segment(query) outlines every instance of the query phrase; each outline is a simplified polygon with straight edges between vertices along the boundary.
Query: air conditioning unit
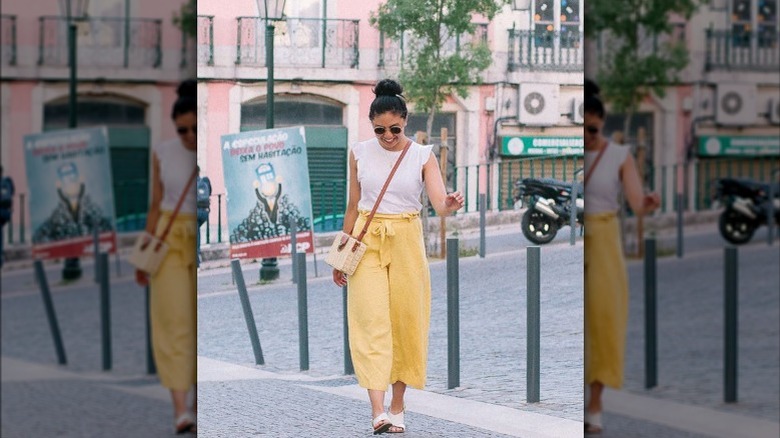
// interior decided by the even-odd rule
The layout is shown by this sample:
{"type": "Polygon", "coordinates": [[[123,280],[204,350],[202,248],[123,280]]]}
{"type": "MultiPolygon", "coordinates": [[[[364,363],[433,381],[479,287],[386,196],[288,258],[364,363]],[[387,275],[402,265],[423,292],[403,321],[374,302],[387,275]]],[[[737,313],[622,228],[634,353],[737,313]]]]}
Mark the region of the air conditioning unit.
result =
{"type": "Polygon", "coordinates": [[[582,97],[576,97],[572,99],[571,118],[574,124],[584,124],[584,101],[582,97]]]}
{"type": "Polygon", "coordinates": [[[775,124],[780,124],[780,98],[773,98],[768,101],[768,107],[769,105],[768,111],[769,119],[770,123],[775,124]]]}
{"type": "Polygon", "coordinates": [[[755,124],[757,113],[756,109],[757,93],[757,89],[755,85],[749,84],[718,84],[717,88],[716,113],[716,122],[721,125],[728,126],[745,126],[755,124]]]}
{"type": "Polygon", "coordinates": [[[519,86],[518,115],[518,121],[522,124],[532,126],[551,126],[557,124],[560,118],[559,99],[559,84],[526,83],[519,86]]]}

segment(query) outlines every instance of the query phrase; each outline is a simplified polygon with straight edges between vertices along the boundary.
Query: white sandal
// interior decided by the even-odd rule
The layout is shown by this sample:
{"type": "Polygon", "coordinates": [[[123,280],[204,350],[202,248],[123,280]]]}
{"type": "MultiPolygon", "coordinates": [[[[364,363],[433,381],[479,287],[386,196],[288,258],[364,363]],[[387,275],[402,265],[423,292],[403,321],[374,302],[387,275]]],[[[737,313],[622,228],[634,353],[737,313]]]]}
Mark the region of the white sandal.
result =
{"type": "Polygon", "coordinates": [[[601,412],[592,413],[585,411],[585,434],[597,434],[601,433],[603,429],[601,416],[601,412]]]}
{"type": "Polygon", "coordinates": [[[376,435],[384,433],[388,431],[393,425],[393,424],[388,416],[388,414],[383,412],[383,413],[379,415],[372,420],[373,434],[376,435]]]}
{"type": "Polygon", "coordinates": [[[390,409],[388,407],[388,416],[391,422],[393,427],[400,429],[400,431],[396,431],[388,430],[387,434],[388,433],[404,433],[406,428],[404,420],[405,406],[400,413],[396,414],[391,413],[390,409]]]}
{"type": "Polygon", "coordinates": [[[176,418],[175,425],[175,430],[176,434],[181,434],[189,432],[193,432],[196,426],[194,417],[192,413],[188,411],[186,411],[180,415],[176,418]]]}

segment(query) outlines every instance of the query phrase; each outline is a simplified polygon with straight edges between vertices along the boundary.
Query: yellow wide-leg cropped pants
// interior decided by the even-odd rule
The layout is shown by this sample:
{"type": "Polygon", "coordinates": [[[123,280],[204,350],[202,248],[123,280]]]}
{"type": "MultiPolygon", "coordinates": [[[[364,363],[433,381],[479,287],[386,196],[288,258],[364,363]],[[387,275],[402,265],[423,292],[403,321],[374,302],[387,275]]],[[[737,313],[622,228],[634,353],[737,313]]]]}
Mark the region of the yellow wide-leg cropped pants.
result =
{"type": "MultiPolygon", "coordinates": [[[[161,383],[164,387],[174,390],[189,390],[196,382],[196,330],[197,312],[196,231],[197,223],[195,214],[185,214],[180,212],[176,217],[166,240],[170,248],[159,269],[151,279],[150,315],[153,350],[156,366],[161,383]]],[[[156,236],[160,236],[171,217],[171,212],[163,211],[158,222],[156,236]]]]}
{"type": "Polygon", "coordinates": [[[589,384],[598,381],[609,387],[618,388],[622,387],[628,313],[629,295],[627,274],[620,237],[619,221],[614,213],[585,214],[585,266],[584,270],[585,290],[585,383],[589,384]]]}
{"type": "MultiPolygon", "coordinates": [[[[356,271],[348,280],[348,315],[349,341],[355,372],[360,386],[372,390],[387,390],[389,385],[398,381],[419,389],[425,387],[431,294],[429,270],[423,240],[422,225],[417,212],[393,215],[381,214],[375,215],[363,240],[368,248],[356,271]]],[[[365,223],[369,212],[361,211],[353,230],[353,235],[358,236],[365,223]]]]}

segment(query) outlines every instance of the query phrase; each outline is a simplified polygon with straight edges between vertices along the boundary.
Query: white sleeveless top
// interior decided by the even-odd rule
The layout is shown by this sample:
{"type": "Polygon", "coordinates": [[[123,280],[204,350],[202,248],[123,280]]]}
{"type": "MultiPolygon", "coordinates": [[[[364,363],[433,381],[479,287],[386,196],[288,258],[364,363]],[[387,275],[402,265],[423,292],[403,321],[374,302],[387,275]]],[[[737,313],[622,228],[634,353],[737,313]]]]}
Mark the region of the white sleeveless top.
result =
{"type": "MultiPolygon", "coordinates": [[[[196,167],[196,151],[188,150],[182,143],[180,139],[176,138],[153,145],[152,149],[158,158],[160,169],[160,177],[163,187],[163,195],[160,208],[164,211],[173,211],[189,179],[196,167]]],[[[183,201],[180,212],[195,214],[196,208],[196,195],[195,184],[193,183],[183,201]]]]}
{"type": "MultiPolygon", "coordinates": [[[[620,178],[620,168],[626,159],[630,151],[629,147],[610,142],[606,150],[591,174],[585,189],[585,213],[592,214],[610,212],[616,212],[620,209],[619,196],[622,186],[620,178]]],[[[584,157],[586,173],[594,163],[598,155],[599,151],[586,151],[584,157]]]]}
{"type": "MultiPolygon", "coordinates": [[[[432,149],[432,145],[424,146],[413,142],[395,174],[377,210],[378,213],[395,214],[414,212],[419,212],[422,208],[420,197],[424,186],[422,176],[422,167],[428,161],[432,149]]],[[[381,147],[377,138],[357,143],[351,148],[357,162],[357,177],[361,190],[361,196],[358,206],[359,210],[371,210],[392,168],[400,155],[401,151],[394,152],[388,151],[381,147]]]]}

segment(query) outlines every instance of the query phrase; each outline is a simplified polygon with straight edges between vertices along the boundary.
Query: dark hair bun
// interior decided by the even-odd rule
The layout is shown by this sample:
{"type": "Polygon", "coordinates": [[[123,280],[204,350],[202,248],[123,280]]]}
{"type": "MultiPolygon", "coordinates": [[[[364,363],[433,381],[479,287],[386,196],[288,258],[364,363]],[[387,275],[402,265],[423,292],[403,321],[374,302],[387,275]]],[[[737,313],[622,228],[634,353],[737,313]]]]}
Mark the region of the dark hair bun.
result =
{"type": "Polygon", "coordinates": [[[391,79],[384,79],[378,83],[375,87],[373,91],[377,97],[382,96],[394,96],[402,94],[403,89],[401,85],[397,82],[391,79]]]}
{"type": "Polygon", "coordinates": [[[197,98],[197,81],[193,79],[187,79],[180,83],[177,89],[177,95],[181,98],[197,98]]]}
{"type": "Polygon", "coordinates": [[[596,96],[600,93],[600,89],[596,83],[592,80],[586,78],[584,84],[584,95],[587,96],[596,96]]]}

